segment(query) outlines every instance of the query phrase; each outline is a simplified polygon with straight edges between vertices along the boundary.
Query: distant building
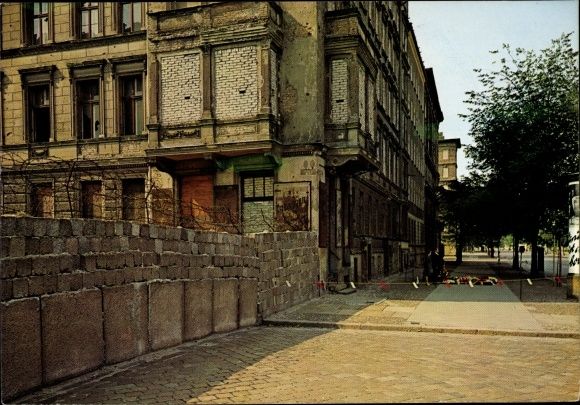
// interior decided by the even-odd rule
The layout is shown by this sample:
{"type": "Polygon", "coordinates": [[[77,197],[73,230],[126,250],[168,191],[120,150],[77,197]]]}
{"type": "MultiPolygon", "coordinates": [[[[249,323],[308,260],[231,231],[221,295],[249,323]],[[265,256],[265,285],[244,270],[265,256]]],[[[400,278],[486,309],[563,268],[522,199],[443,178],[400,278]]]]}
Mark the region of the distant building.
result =
{"type": "Polygon", "coordinates": [[[439,181],[439,185],[448,188],[449,183],[457,180],[457,150],[460,149],[461,145],[460,139],[456,138],[451,139],[440,139],[438,142],[438,169],[440,178],[439,181]]]}
{"type": "MultiPolygon", "coordinates": [[[[450,187],[450,183],[457,180],[457,151],[461,146],[460,139],[456,138],[444,140],[441,133],[438,142],[438,158],[439,186],[449,189],[450,187]]],[[[453,236],[446,225],[441,234],[441,242],[443,246],[443,252],[439,251],[445,256],[454,256],[456,253],[456,249],[453,236]]]]}

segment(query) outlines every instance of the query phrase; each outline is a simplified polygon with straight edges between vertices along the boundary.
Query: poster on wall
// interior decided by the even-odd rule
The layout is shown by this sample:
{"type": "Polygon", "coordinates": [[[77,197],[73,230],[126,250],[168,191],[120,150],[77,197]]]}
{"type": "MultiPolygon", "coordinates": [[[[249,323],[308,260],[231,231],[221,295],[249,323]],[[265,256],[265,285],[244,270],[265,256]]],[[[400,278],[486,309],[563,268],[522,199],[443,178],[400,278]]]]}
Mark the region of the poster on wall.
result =
{"type": "Polygon", "coordinates": [[[274,199],[276,226],[276,231],[309,231],[310,227],[311,187],[310,182],[282,182],[274,184],[274,199]]]}

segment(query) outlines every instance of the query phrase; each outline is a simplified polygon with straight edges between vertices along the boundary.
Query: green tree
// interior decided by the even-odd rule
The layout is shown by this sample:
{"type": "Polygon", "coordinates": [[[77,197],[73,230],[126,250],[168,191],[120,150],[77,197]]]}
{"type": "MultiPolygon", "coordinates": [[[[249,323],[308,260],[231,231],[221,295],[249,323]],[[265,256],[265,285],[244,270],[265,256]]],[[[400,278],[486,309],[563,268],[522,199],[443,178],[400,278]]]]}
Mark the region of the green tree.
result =
{"type": "Polygon", "coordinates": [[[440,188],[439,192],[441,220],[445,224],[447,235],[456,245],[456,263],[462,263],[462,250],[465,246],[472,245],[480,246],[485,245],[491,248],[499,245],[500,238],[508,230],[505,226],[506,216],[497,197],[500,193],[493,181],[489,181],[477,173],[472,173],[461,181],[455,181],[450,184],[448,189],[440,188]]]}
{"type": "Polygon", "coordinates": [[[554,222],[552,217],[566,210],[565,189],[569,174],[578,171],[579,162],[578,151],[578,52],[572,48],[570,34],[563,34],[560,38],[553,40],[551,46],[538,52],[516,48],[514,53],[509,45],[504,44],[502,52],[491,51],[499,57],[497,70],[486,72],[476,69],[483,90],[467,92],[468,114],[462,116],[471,124],[470,134],[474,140],[474,144],[466,148],[467,157],[472,159],[471,168],[485,176],[490,184],[494,184],[494,198],[500,201],[502,209],[506,214],[506,226],[514,236],[514,247],[520,238],[525,238],[532,246],[532,274],[537,275],[537,257],[538,233],[542,226],[554,222]]]}

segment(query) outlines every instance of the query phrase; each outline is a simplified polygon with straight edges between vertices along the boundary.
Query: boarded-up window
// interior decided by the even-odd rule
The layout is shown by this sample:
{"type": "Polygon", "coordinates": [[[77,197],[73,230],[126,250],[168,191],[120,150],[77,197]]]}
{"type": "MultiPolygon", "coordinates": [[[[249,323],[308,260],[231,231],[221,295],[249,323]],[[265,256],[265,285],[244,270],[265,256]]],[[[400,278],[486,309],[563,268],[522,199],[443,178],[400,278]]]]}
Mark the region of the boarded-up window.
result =
{"type": "Polygon", "coordinates": [[[81,183],[81,209],[83,218],[102,218],[104,197],[102,190],[102,185],[100,181],[89,181],[81,183]]]}
{"type": "Polygon", "coordinates": [[[129,179],[123,180],[122,187],[122,197],[123,219],[132,221],[145,222],[146,220],[146,214],[145,207],[146,209],[145,192],[145,183],[144,179],[129,179]]]}
{"type": "Polygon", "coordinates": [[[211,217],[211,213],[213,206],[213,179],[211,175],[197,175],[193,176],[185,176],[181,178],[181,196],[180,201],[181,221],[181,225],[188,228],[207,229],[213,229],[213,221],[211,217]]]}
{"type": "Polygon", "coordinates": [[[244,177],[242,181],[242,201],[243,217],[244,233],[253,233],[273,230],[273,213],[274,209],[273,198],[273,176],[261,175],[263,176],[244,177]]]}
{"type": "Polygon", "coordinates": [[[54,217],[54,199],[53,188],[51,183],[43,183],[39,184],[33,184],[31,191],[31,214],[36,217],[50,218],[54,217]]]}

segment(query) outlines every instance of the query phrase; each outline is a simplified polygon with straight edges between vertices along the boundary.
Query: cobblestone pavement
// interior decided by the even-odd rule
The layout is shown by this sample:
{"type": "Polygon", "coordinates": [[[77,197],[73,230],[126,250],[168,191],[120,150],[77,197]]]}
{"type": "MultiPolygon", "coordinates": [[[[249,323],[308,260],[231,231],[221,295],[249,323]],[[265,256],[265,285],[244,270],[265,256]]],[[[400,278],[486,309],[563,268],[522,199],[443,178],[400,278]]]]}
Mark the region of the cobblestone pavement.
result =
{"type": "MultiPolygon", "coordinates": [[[[362,329],[330,329],[262,326],[210,337],[146,355],[118,365],[110,366],[21,398],[19,403],[136,403],[140,404],[219,403],[239,403],[486,402],[578,401],[580,393],[580,347],[576,338],[486,334],[438,333],[414,331],[371,330],[370,325],[391,325],[404,327],[415,310],[437,287],[422,283],[418,289],[407,283],[391,279],[389,288],[385,290],[376,285],[360,286],[355,294],[330,294],[289,309],[271,319],[360,323],[362,329]]],[[[580,303],[566,298],[566,286],[561,287],[549,279],[522,283],[522,305],[549,331],[578,333],[580,329],[580,303]]],[[[450,269],[456,274],[495,274],[497,267],[492,261],[478,259],[450,269]]],[[[518,299],[521,279],[529,276],[508,270],[504,265],[498,273],[518,299]]],[[[480,286],[480,288],[501,288],[496,286],[480,286]]]]}
{"type": "Polygon", "coordinates": [[[66,403],[176,403],[317,403],[398,402],[498,402],[575,401],[579,400],[580,350],[575,339],[464,335],[456,334],[273,327],[255,327],[224,335],[218,335],[146,356],[111,375],[111,368],[101,369],[102,379],[95,375],[87,382],[69,383],[67,387],[46,389],[24,400],[29,403],[51,402],[66,403]]]}

